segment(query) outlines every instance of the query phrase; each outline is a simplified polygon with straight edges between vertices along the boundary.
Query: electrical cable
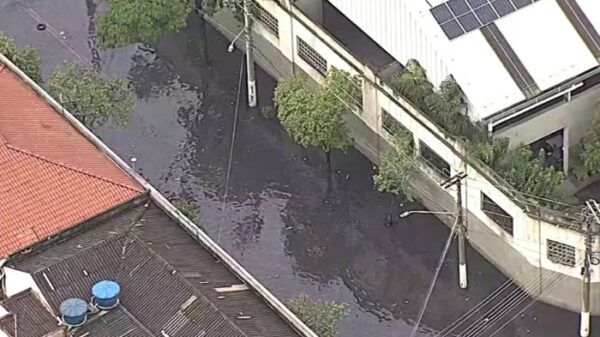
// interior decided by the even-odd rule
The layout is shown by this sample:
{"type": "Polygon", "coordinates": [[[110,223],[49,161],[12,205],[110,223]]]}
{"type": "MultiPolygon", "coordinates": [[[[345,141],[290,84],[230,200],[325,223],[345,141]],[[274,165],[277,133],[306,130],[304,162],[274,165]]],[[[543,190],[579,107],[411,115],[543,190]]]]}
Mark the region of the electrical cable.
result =
{"type": "Polygon", "coordinates": [[[428,305],[429,300],[432,294],[438,277],[441,270],[449,249],[453,238],[455,234],[456,228],[458,224],[458,219],[456,219],[446,240],[444,248],[441,255],[439,259],[432,279],[424,300],[413,329],[411,330],[410,337],[414,337],[418,329],[420,324],[428,305]]]}
{"type": "MultiPolygon", "coordinates": [[[[226,214],[227,199],[231,172],[235,141],[237,130],[237,125],[238,119],[239,109],[241,98],[241,93],[243,74],[245,60],[243,55],[242,55],[239,73],[236,102],[235,105],[233,125],[231,139],[226,176],[224,193],[221,212],[223,218],[226,214]]],[[[220,243],[220,241],[222,230],[222,226],[219,226],[218,230],[217,239],[217,243],[220,243]]]]}
{"type": "MultiPolygon", "coordinates": [[[[464,333],[476,332],[476,333],[487,330],[492,325],[496,324],[498,319],[502,317],[507,313],[511,311],[528,297],[530,292],[531,292],[542,283],[551,279],[553,273],[557,273],[559,275],[554,278],[561,279],[567,276],[567,275],[554,272],[549,270],[545,270],[540,277],[533,277],[526,287],[518,287],[511,292],[508,296],[492,307],[492,308],[482,315],[483,322],[476,320],[464,329],[459,335],[463,337],[468,337],[464,333]]],[[[452,324],[441,330],[444,334],[439,335],[443,336],[456,329],[469,318],[473,315],[471,314],[461,320],[460,319],[452,323],[452,324]]]]}
{"type": "MultiPolygon", "coordinates": [[[[533,298],[529,304],[519,311],[516,315],[512,317],[493,333],[490,337],[496,334],[505,327],[509,324],[515,319],[523,312],[536,302],[540,295],[536,296],[532,296],[533,298]]],[[[565,274],[560,274],[553,279],[545,280],[550,282],[546,287],[545,291],[549,291],[553,289],[559,282],[563,280],[566,276],[565,274]]],[[[504,316],[516,308],[516,306],[526,300],[529,296],[528,294],[524,294],[521,300],[510,308],[504,311],[500,317],[495,317],[499,319],[504,316]]],[[[479,329],[476,334],[470,335],[463,335],[463,337],[476,337],[480,336],[492,326],[491,324],[490,326],[479,329]]]]}

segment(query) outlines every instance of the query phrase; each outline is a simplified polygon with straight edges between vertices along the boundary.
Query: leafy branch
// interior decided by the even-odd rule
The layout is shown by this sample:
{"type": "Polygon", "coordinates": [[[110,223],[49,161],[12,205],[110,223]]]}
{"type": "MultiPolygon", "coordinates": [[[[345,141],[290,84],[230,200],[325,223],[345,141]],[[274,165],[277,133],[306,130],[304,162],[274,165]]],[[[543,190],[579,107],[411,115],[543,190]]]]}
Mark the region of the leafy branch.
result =
{"type": "Polygon", "coordinates": [[[130,111],[134,105],[133,95],[126,82],[116,77],[108,77],[89,67],[79,64],[69,64],[56,68],[47,85],[48,92],[53,96],[60,99],[63,106],[89,128],[96,128],[104,125],[109,121],[118,126],[124,126],[128,121],[130,111]]]}
{"type": "Polygon", "coordinates": [[[298,297],[288,300],[286,304],[291,311],[320,337],[333,337],[337,335],[337,331],[340,320],[346,316],[348,312],[348,308],[346,304],[329,301],[324,301],[314,300],[302,293],[298,297]]]}
{"type": "Polygon", "coordinates": [[[17,48],[15,40],[1,32],[0,33],[0,53],[4,55],[34,81],[40,84],[42,80],[41,73],[41,61],[35,49],[31,47],[17,48]]]}
{"type": "Polygon", "coordinates": [[[390,129],[393,135],[392,144],[392,149],[387,152],[381,157],[378,171],[373,177],[374,185],[379,192],[385,192],[397,195],[401,193],[410,201],[414,201],[414,194],[413,185],[414,175],[417,169],[416,159],[413,154],[414,152],[414,143],[412,134],[398,123],[395,129],[390,129]]]}
{"type": "MultiPolygon", "coordinates": [[[[462,138],[468,141],[470,154],[493,169],[518,191],[544,198],[555,198],[555,188],[565,179],[563,173],[546,165],[546,154],[542,151],[536,154],[527,147],[523,147],[510,151],[508,139],[503,138],[495,139],[488,139],[485,130],[478,123],[472,123],[466,113],[466,109],[459,86],[451,76],[444,80],[436,91],[427,78],[426,72],[416,60],[410,60],[403,72],[393,78],[391,85],[394,90],[409,100],[451,136],[462,138]]],[[[600,150],[595,146],[600,146],[600,133],[597,139],[590,140],[589,144],[598,144],[586,147],[589,159],[587,165],[588,169],[600,167],[600,150]]],[[[393,163],[397,166],[394,170],[406,170],[406,164],[398,160],[393,161],[388,157],[384,157],[385,165],[393,163]]],[[[596,130],[600,127],[599,121],[596,130]]]]}

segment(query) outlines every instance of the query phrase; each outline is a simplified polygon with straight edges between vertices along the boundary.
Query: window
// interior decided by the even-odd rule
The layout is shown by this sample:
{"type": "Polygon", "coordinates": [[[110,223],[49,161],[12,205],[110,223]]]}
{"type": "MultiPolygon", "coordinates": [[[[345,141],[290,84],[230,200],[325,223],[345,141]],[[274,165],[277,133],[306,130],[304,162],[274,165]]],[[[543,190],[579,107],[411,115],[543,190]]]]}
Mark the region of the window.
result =
{"type": "Polygon", "coordinates": [[[392,116],[389,112],[384,109],[382,109],[382,125],[383,129],[387,131],[389,134],[394,135],[400,130],[404,128],[404,126],[392,116]]]}
{"type": "Polygon", "coordinates": [[[571,267],[575,267],[575,247],[559,242],[547,239],[547,258],[551,261],[555,263],[560,264],[571,267]]]}
{"type": "Polygon", "coordinates": [[[390,134],[394,136],[399,136],[408,135],[410,140],[409,146],[412,151],[410,152],[414,152],[414,139],[412,133],[403,125],[392,116],[389,112],[382,108],[382,128],[390,134]]]}
{"type": "Polygon", "coordinates": [[[277,18],[267,11],[255,1],[253,1],[254,6],[256,10],[256,18],[272,33],[278,38],[279,36],[278,22],[277,18]]]}
{"type": "Polygon", "coordinates": [[[420,156],[427,166],[434,170],[439,176],[445,179],[450,179],[451,175],[450,164],[440,156],[422,141],[419,141],[420,147],[420,156]]]}
{"type": "Polygon", "coordinates": [[[305,41],[298,37],[297,39],[298,49],[298,56],[314,68],[323,75],[325,76],[327,72],[328,67],[327,66],[327,61],[314,49],[309,45],[305,41]]]}
{"type": "Polygon", "coordinates": [[[484,213],[492,220],[508,233],[512,236],[513,234],[513,218],[507,213],[498,205],[490,198],[482,192],[481,195],[481,208],[484,213]]]}

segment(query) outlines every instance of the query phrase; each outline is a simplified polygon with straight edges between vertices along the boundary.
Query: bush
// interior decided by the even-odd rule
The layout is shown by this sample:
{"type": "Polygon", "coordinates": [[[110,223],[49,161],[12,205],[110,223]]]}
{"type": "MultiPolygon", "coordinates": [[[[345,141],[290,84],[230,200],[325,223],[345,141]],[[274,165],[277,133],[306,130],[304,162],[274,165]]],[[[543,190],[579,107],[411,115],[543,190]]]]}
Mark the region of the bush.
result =
{"type": "Polygon", "coordinates": [[[31,47],[18,48],[13,39],[0,32],[0,53],[4,55],[34,81],[38,83],[42,82],[41,73],[41,61],[35,49],[31,47]]]}
{"type": "Polygon", "coordinates": [[[339,303],[332,301],[326,301],[312,300],[308,295],[301,294],[301,295],[286,302],[289,309],[314,332],[320,337],[332,337],[336,336],[339,322],[347,313],[348,309],[346,304],[339,303]]]}
{"type": "Polygon", "coordinates": [[[586,134],[578,144],[575,151],[576,155],[580,162],[580,166],[576,167],[574,172],[577,178],[581,180],[585,179],[600,172],[600,109],[597,108],[592,123],[586,134]]]}

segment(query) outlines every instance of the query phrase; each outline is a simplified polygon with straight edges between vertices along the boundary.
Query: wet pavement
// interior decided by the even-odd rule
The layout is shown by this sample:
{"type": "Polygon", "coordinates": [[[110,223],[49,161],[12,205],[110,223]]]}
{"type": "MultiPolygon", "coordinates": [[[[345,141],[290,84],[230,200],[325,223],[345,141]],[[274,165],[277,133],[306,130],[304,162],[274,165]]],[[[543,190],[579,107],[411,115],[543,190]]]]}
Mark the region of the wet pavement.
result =
{"type": "MultiPolygon", "coordinates": [[[[65,60],[96,64],[102,71],[129,79],[138,98],[128,126],[122,129],[104,128],[95,132],[123,158],[137,157],[136,169],[166,196],[193,198],[200,204],[199,224],[234,257],[277,296],[284,299],[303,293],[319,298],[349,303],[351,313],[341,322],[340,337],[407,336],[419,310],[449,229],[431,215],[414,215],[400,220],[397,215],[405,210],[423,208],[417,203],[399,205],[391,196],[375,193],[372,184],[372,164],[355,150],[334,153],[330,180],[324,155],[317,150],[305,150],[293,143],[275,120],[265,118],[258,109],[246,109],[244,100],[245,90],[243,86],[233,147],[232,140],[240,65],[243,60],[240,52],[226,53],[228,42],[209,26],[203,32],[199,18],[193,17],[187,30],[181,34],[169,36],[153,50],[137,46],[97,52],[89,33],[94,31],[90,16],[99,10],[91,1],[58,0],[0,1],[0,29],[15,37],[20,44],[31,43],[42,55],[45,79],[55,65],[65,60]],[[386,227],[386,214],[396,214],[394,227],[386,227]],[[34,30],[40,20],[52,28],[42,32],[34,30]],[[203,58],[202,48],[208,48],[209,60],[203,58]],[[229,180],[227,176],[230,152],[232,156],[229,180]]],[[[504,283],[505,277],[472,250],[468,251],[470,282],[469,290],[458,289],[454,246],[452,246],[423,320],[425,326],[420,335],[431,336],[449,325],[504,283]]],[[[578,335],[578,315],[537,303],[494,336],[511,337],[520,336],[561,337],[578,335]]],[[[257,68],[259,107],[271,106],[274,80],[257,68]]],[[[464,336],[491,336],[500,324],[485,330],[472,331],[464,336]]],[[[600,336],[600,322],[595,322],[593,336],[600,336]]]]}

